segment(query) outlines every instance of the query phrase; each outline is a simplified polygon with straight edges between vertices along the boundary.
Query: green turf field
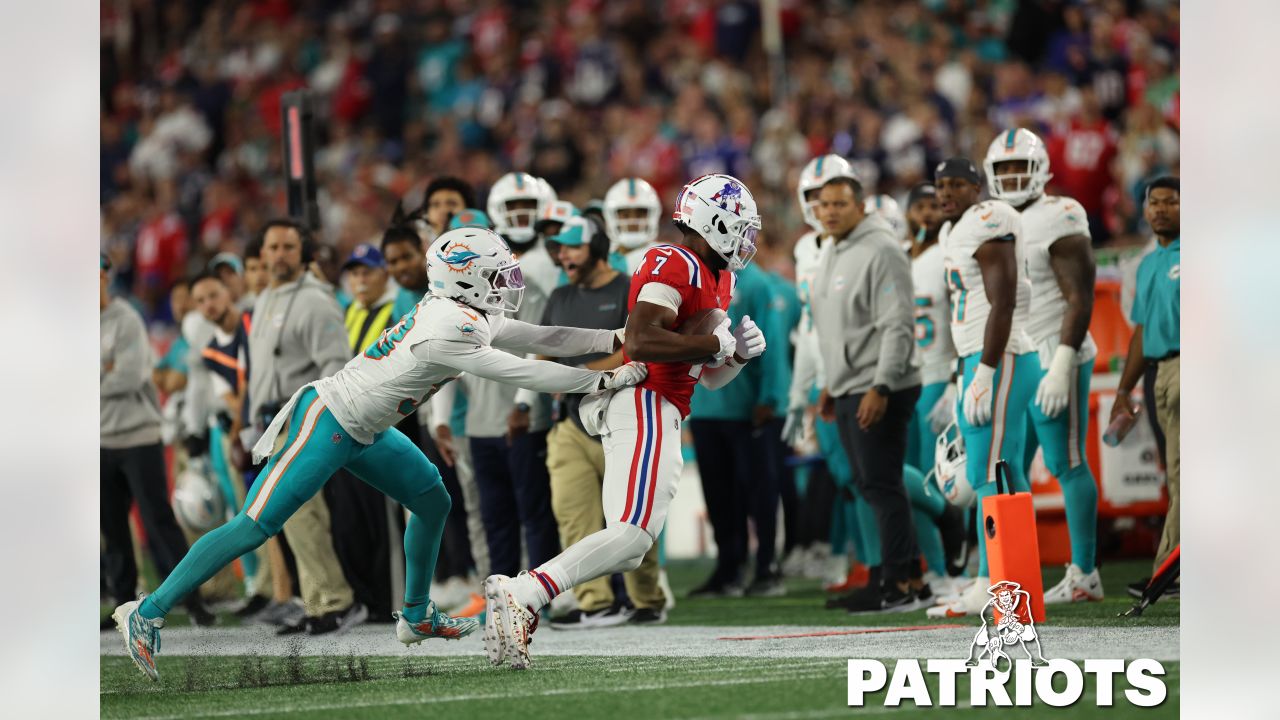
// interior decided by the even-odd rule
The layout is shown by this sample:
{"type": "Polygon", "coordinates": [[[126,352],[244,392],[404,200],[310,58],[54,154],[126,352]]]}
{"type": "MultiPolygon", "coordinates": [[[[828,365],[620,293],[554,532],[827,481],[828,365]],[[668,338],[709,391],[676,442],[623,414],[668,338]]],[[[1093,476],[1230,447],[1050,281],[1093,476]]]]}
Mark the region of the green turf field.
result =
{"type": "MultiPolygon", "coordinates": [[[[846,661],[827,652],[805,657],[805,645],[789,645],[788,656],[750,656],[761,643],[741,643],[743,657],[691,657],[688,647],[669,656],[664,648],[637,657],[616,646],[596,655],[589,649],[595,632],[567,633],[542,629],[533,642],[534,666],[524,673],[489,667],[481,652],[432,656],[439,648],[422,647],[405,656],[338,654],[311,657],[307,652],[219,656],[167,654],[163,645],[158,661],[162,682],[148,682],[124,656],[101,658],[101,713],[104,718],[196,718],[209,717],[304,718],[519,717],[526,718],[659,718],[746,717],[775,720],[881,714],[920,716],[939,708],[883,708],[878,697],[859,710],[846,707],[846,661]],[[584,655],[539,655],[539,638],[554,641],[584,644],[584,655]]],[[[786,598],[689,601],[681,596],[706,576],[706,563],[675,563],[670,569],[672,585],[680,599],[665,631],[681,634],[708,627],[779,626],[847,628],[933,624],[920,612],[867,618],[821,609],[822,594],[815,581],[791,581],[786,598]]],[[[1139,619],[1119,619],[1116,614],[1130,605],[1123,585],[1144,573],[1148,563],[1110,563],[1103,571],[1108,601],[1051,609],[1049,622],[1077,636],[1092,629],[1158,628],[1178,625],[1178,601],[1160,602],[1139,619]]],[[[1165,661],[1168,699],[1156,709],[1127,706],[1123,676],[1115,684],[1116,706],[1105,711],[1113,718],[1178,716],[1179,662],[1165,661]]],[[[962,706],[951,713],[1013,713],[1018,716],[1097,717],[1090,675],[1083,700],[1071,708],[966,708],[969,687],[963,677],[956,692],[962,706]]],[[[394,647],[385,624],[377,629],[377,648],[394,647]]],[[[1114,653],[1125,658],[1141,656],[1141,647],[1114,653]]],[[[1046,587],[1060,577],[1061,570],[1046,571],[1046,587]]],[[[849,639],[850,657],[861,657],[855,638],[849,639]]],[[[716,631],[701,630],[709,643],[717,642],[716,631]]],[[[119,640],[113,633],[104,635],[104,648],[119,640]]],[[[185,618],[174,615],[169,628],[180,627],[185,618]]],[[[787,640],[774,643],[803,643],[807,640],[787,640]]],[[[1054,658],[1052,645],[1044,653],[1054,658]]]]}

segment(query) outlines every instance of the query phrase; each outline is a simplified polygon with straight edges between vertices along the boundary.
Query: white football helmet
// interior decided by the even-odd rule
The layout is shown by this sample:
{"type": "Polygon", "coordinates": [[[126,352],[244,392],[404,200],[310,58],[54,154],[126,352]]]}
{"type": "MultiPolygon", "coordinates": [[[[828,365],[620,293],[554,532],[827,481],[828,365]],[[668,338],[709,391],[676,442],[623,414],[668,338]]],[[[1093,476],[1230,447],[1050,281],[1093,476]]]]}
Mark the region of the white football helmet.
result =
{"type": "Polygon", "coordinates": [[[963,509],[971,507],[976,499],[976,492],[968,477],[966,468],[967,456],[963,438],[956,423],[952,422],[938,435],[935,445],[935,453],[934,480],[938,488],[949,502],[963,509]]]}
{"type": "Polygon", "coordinates": [[[658,238],[661,203],[656,192],[648,182],[641,178],[631,177],[620,180],[611,186],[605,195],[603,209],[607,233],[612,241],[626,250],[638,248],[654,242],[658,238]],[[623,209],[639,209],[645,212],[644,218],[623,220],[618,216],[623,209]]]}
{"type": "Polygon", "coordinates": [[[991,142],[983,162],[983,167],[991,197],[1019,206],[1042,195],[1047,184],[1052,177],[1049,158],[1044,142],[1034,133],[1023,128],[1005,130],[991,142]],[[1002,173],[997,176],[997,165],[1007,161],[1027,161],[1027,171],[1023,173],[1002,173]],[[1006,189],[1001,179],[1016,179],[1016,189],[1006,189]]]}
{"type": "Polygon", "coordinates": [[[891,195],[881,194],[868,197],[864,205],[864,210],[867,214],[878,213],[892,226],[898,238],[905,238],[908,231],[907,221],[898,203],[891,195]]]}
{"type": "Polygon", "coordinates": [[[749,190],[741,181],[731,176],[717,173],[702,176],[686,184],[681,190],[676,200],[673,219],[677,224],[686,226],[700,235],[726,262],[730,271],[736,272],[748,265],[756,251],[756,238],[762,226],[756,204],[749,190]]]}
{"type": "Polygon", "coordinates": [[[523,172],[510,172],[498,179],[490,190],[487,201],[487,212],[493,223],[497,233],[517,243],[530,242],[535,238],[534,225],[548,203],[555,201],[555,193],[545,181],[523,172]],[[521,204],[528,207],[514,207],[521,204]]]}
{"type": "Polygon", "coordinates": [[[803,169],[797,188],[797,195],[805,222],[818,233],[822,232],[822,225],[816,216],[817,198],[810,200],[806,197],[809,192],[819,189],[829,181],[837,177],[847,177],[858,181],[857,177],[848,161],[839,155],[827,154],[812,159],[803,169]]]}
{"type": "Polygon", "coordinates": [[[192,531],[201,532],[214,529],[226,521],[226,502],[206,460],[202,458],[195,458],[189,462],[187,468],[175,478],[175,490],[172,497],[172,504],[175,514],[182,524],[192,531]]]}
{"type": "Polygon", "coordinates": [[[427,267],[431,295],[452,299],[484,312],[515,313],[519,308],[525,286],[518,261],[505,241],[492,230],[474,227],[461,227],[442,234],[427,252],[427,267]]]}

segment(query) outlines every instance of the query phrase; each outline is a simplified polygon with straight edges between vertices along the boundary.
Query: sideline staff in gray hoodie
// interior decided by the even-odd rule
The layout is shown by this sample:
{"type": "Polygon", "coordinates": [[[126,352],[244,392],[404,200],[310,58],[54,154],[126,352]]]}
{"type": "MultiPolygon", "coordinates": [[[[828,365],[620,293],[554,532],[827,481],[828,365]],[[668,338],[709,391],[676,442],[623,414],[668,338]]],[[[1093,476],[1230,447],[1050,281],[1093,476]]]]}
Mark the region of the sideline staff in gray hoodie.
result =
{"type": "MultiPolygon", "coordinates": [[[[129,303],[119,298],[111,298],[108,291],[110,263],[103,254],[100,258],[100,402],[101,416],[100,455],[100,529],[104,539],[103,568],[108,588],[118,605],[133,599],[139,577],[129,525],[130,506],[136,501],[156,568],[162,580],[171,572],[188,549],[169,502],[163,450],[160,440],[161,417],[156,389],[151,381],[152,351],[143,319],[129,303]]],[[[197,617],[208,615],[199,606],[198,593],[192,593],[184,603],[197,617]]]]}
{"type": "Polygon", "coordinates": [[[852,612],[899,611],[922,607],[930,593],[923,584],[911,507],[902,479],[907,446],[908,423],[920,393],[921,376],[914,364],[914,301],[910,264],[889,224],[878,215],[864,215],[862,189],[856,178],[835,177],[820,189],[818,213],[826,239],[819,255],[819,268],[811,293],[812,314],[827,382],[819,409],[825,419],[836,422],[842,443],[853,465],[856,487],[875,512],[882,546],[884,589],[875,582],[845,599],[845,607],[852,612]]]}

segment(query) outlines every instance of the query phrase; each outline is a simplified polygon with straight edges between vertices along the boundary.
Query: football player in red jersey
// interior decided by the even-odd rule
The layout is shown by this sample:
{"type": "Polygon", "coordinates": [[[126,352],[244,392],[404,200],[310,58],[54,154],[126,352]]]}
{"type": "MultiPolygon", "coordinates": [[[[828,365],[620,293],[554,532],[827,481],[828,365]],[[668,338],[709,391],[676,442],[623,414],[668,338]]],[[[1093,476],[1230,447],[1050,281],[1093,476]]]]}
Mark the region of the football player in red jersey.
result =
{"type": "Polygon", "coordinates": [[[647,363],[649,374],[644,383],[623,392],[594,394],[582,403],[581,415],[587,431],[601,435],[606,461],[602,495],[606,527],[574,544],[546,564],[513,578],[495,574],[485,580],[486,614],[485,645],[491,664],[523,668],[529,664],[528,643],[537,623],[537,612],[558,594],[586,580],[635,569],[660,532],[681,473],[680,432],[696,383],[715,389],[730,382],[746,362],[765,351],[764,333],[746,316],[732,331],[727,316],[707,334],[681,334],[683,324],[708,310],[728,308],[735,281],[734,273],[747,265],[755,253],[760,221],[754,200],[744,184],[731,176],[711,173],[685,185],[677,198],[672,220],[684,235],[684,245],[658,245],[649,249],[632,277],[624,349],[628,360],[647,363]]]}

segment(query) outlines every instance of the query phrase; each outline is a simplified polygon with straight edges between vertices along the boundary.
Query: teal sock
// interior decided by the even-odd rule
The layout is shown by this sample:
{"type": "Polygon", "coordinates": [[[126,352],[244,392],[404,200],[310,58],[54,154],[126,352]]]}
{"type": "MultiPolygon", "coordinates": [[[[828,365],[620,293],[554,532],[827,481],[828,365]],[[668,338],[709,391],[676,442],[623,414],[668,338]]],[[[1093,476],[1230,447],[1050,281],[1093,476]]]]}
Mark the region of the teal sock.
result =
{"type": "Polygon", "coordinates": [[[405,504],[411,514],[407,524],[404,540],[406,571],[406,582],[404,602],[406,611],[421,606],[423,613],[430,598],[430,588],[435,569],[445,522],[451,507],[451,499],[443,484],[437,481],[431,489],[405,504]]]}
{"type": "Polygon", "coordinates": [[[925,560],[929,570],[940,576],[946,577],[945,552],[942,544],[941,535],[932,517],[917,508],[913,508],[913,517],[915,525],[918,547],[925,560]]]}
{"type": "Polygon", "coordinates": [[[239,513],[229,522],[205,534],[196,541],[174,570],[155,591],[146,597],[139,607],[139,611],[144,618],[153,619],[164,617],[180,601],[236,558],[262,545],[269,537],[256,522],[239,513]]]}
{"type": "Polygon", "coordinates": [[[863,498],[857,497],[855,508],[857,535],[861,538],[859,557],[863,563],[869,566],[880,566],[882,559],[882,551],[879,532],[879,526],[873,509],[863,498]]]}
{"type": "Polygon", "coordinates": [[[402,609],[401,615],[407,622],[415,624],[425,621],[428,603],[418,603],[411,605],[406,604],[402,609]]]}
{"type": "Polygon", "coordinates": [[[1094,570],[1096,563],[1097,502],[1098,492],[1092,473],[1086,464],[1082,463],[1058,478],[1063,494],[1071,546],[1072,562],[1086,574],[1094,570]]]}
{"type": "Polygon", "coordinates": [[[913,507],[924,512],[931,520],[940,517],[946,509],[946,501],[939,490],[931,483],[926,481],[923,473],[912,465],[903,465],[903,478],[908,497],[913,507]]]}
{"type": "Polygon", "coordinates": [[[849,550],[848,546],[850,534],[848,528],[846,518],[846,503],[852,502],[844,498],[838,490],[832,507],[829,537],[832,555],[845,555],[849,550]]]}

